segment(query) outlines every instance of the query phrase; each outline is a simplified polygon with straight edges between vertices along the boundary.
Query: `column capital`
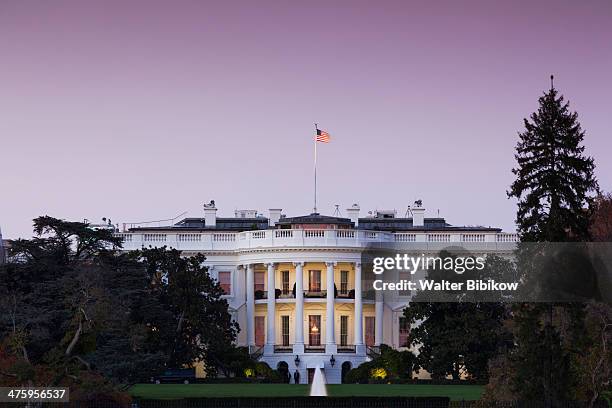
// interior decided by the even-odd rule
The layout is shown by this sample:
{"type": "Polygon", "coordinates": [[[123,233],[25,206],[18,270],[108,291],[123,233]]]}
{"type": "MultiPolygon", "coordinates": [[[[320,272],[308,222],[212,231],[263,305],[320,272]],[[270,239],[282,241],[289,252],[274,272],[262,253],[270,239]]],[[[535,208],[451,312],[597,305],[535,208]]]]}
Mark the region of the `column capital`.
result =
{"type": "Polygon", "coordinates": [[[331,262],[325,262],[326,266],[328,267],[333,266],[333,267],[337,266],[337,262],[333,261],[331,262]]]}
{"type": "Polygon", "coordinates": [[[302,266],[302,268],[305,264],[305,262],[303,261],[299,261],[297,262],[293,262],[293,265],[297,267],[298,266],[302,266]]]}
{"type": "Polygon", "coordinates": [[[267,262],[263,264],[266,266],[269,267],[273,267],[277,264],[274,262],[267,262]]]}
{"type": "Polygon", "coordinates": [[[361,261],[357,261],[359,262],[354,262],[355,267],[357,267],[361,268],[362,264],[361,261]]]}

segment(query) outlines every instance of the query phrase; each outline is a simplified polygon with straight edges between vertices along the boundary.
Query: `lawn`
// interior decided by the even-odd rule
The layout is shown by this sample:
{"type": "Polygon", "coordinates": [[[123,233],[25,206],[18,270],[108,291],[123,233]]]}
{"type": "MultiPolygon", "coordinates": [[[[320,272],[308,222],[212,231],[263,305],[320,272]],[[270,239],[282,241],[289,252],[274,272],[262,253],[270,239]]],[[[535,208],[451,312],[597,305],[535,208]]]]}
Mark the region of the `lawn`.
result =
{"type": "MultiPolygon", "coordinates": [[[[309,385],[272,384],[136,384],[129,390],[133,396],[145,399],[169,399],[215,397],[268,397],[273,396],[278,397],[307,396],[309,392],[309,385]]],[[[327,386],[329,395],[341,397],[348,396],[404,396],[408,397],[439,396],[448,396],[452,400],[479,400],[483,391],[483,386],[473,385],[441,385],[409,384],[371,384],[367,385],[349,384],[327,386]]]]}

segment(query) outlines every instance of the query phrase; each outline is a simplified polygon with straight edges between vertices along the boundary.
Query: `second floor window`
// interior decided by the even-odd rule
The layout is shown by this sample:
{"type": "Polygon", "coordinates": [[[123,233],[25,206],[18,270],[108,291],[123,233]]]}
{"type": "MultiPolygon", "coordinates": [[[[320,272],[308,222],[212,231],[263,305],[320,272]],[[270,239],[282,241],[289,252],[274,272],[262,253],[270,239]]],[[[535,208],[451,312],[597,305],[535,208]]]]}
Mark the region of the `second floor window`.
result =
{"type": "Polygon", "coordinates": [[[282,284],[282,294],[287,296],[290,292],[289,276],[289,272],[290,271],[286,270],[281,272],[282,284]]]}
{"type": "Polygon", "coordinates": [[[310,270],[309,273],[309,286],[308,290],[311,292],[320,292],[321,290],[321,271],[319,270],[310,270]]]}
{"type": "Polygon", "coordinates": [[[349,271],[343,270],[340,273],[340,294],[344,295],[348,294],[348,289],[349,271]]]}
{"type": "Polygon", "coordinates": [[[228,295],[231,294],[231,272],[219,272],[218,277],[219,283],[224,292],[228,295]]]}
{"type": "Polygon", "coordinates": [[[265,279],[265,273],[263,272],[255,272],[254,279],[254,290],[257,291],[264,291],[265,289],[265,283],[264,285],[265,279]]]}

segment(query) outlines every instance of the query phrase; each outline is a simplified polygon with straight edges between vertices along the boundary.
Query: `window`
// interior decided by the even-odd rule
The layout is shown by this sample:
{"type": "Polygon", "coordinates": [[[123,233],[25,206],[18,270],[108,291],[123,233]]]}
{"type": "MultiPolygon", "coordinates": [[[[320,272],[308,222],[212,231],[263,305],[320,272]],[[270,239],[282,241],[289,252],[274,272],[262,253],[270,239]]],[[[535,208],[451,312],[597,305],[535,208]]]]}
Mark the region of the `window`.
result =
{"type": "Polygon", "coordinates": [[[340,294],[343,295],[347,295],[348,293],[348,283],[349,271],[343,270],[340,273],[340,294]]]}
{"type": "Polygon", "coordinates": [[[320,330],[321,324],[321,315],[309,315],[309,346],[320,346],[321,344],[320,330]]]}
{"type": "Polygon", "coordinates": [[[231,294],[231,272],[219,272],[218,277],[219,283],[224,292],[228,295],[231,294]]]}
{"type": "Polygon", "coordinates": [[[262,291],[262,293],[265,289],[265,283],[264,285],[265,279],[265,273],[262,271],[257,271],[255,272],[254,281],[254,290],[257,291],[262,291]]]}
{"type": "Polygon", "coordinates": [[[282,294],[287,296],[290,292],[289,281],[289,270],[285,270],[281,272],[282,284],[282,294]]]}
{"type": "Polygon", "coordinates": [[[309,270],[309,289],[307,289],[311,292],[321,292],[321,271],[319,270],[309,270]]]}
{"type": "Polygon", "coordinates": [[[365,342],[367,346],[374,346],[375,340],[375,317],[367,316],[365,318],[365,342]]]}
{"type": "Polygon", "coordinates": [[[348,344],[348,316],[344,315],[340,316],[340,345],[343,346],[347,346],[348,344]]]}
{"type": "Polygon", "coordinates": [[[285,346],[289,346],[289,317],[288,315],[285,315],[281,316],[282,339],[282,345],[285,346]]]}
{"type": "Polygon", "coordinates": [[[255,316],[255,344],[258,346],[263,346],[265,341],[265,317],[263,316],[255,316]]]}
{"type": "Polygon", "coordinates": [[[410,331],[410,327],[408,321],[408,319],[404,317],[400,317],[399,320],[399,347],[408,347],[408,338],[410,331]]]}

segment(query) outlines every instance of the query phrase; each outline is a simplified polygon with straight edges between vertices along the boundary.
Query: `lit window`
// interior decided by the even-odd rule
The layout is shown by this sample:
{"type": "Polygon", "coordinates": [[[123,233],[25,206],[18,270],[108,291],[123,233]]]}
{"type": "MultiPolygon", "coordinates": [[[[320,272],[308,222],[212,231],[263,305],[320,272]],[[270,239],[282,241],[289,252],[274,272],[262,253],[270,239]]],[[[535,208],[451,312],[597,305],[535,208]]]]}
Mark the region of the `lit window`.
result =
{"type": "Polygon", "coordinates": [[[219,279],[219,283],[225,294],[231,294],[231,272],[219,272],[218,279],[219,279]]]}

